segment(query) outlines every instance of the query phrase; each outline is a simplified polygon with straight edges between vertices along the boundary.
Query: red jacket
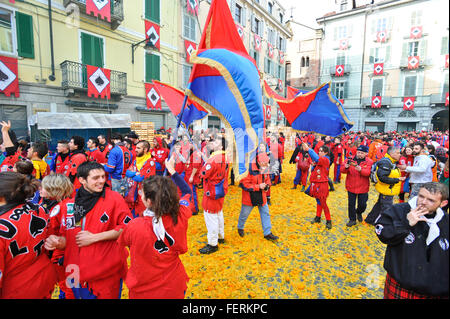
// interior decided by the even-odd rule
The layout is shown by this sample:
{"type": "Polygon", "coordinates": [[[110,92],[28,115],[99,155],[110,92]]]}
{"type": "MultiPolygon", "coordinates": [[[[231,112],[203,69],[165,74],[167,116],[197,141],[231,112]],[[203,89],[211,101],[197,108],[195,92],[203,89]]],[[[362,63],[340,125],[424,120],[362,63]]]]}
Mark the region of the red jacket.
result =
{"type": "Polygon", "coordinates": [[[57,281],[57,274],[56,270],[48,257],[44,248],[44,242],[48,235],[48,222],[49,216],[43,207],[31,204],[23,204],[17,206],[0,206],[0,299],[35,299],[50,298],[52,292],[57,281]]]}
{"type": "Polygon", "coordinates": [[[188,277],[179,256],[187,252],[188,248],[187,243],[187,237],[188,219],[192,216],[189,208],[188,199],[189,195],[185,195],[180,201],[177,225],[174,225],[171,215],[163,215],[161,219],[166,233],[164,244],[157,245],[158,240],[153,230],[152,222],[154,217],[146,216],[134,219],[125,228],[118,239],[119,245],[130,247],[130,268],[127,274],[125,282],[130,291],[130,298],[137,299],[163,299],[184,298],[184,293],[187,287],[188,277]]]}
{"type": "Polygon", "coordinates": [[[60,213],[62,222],[60,234],[66,238],[66,244],[64,258],[64,266],[66,267],[71,264],[79,266],[79,273],[80,283],[87,282],[95,295],[99,298],[116,298],[116,296],[111,296],[111,282],[119,282],[120,279],[125,277],[127,269],[127,258],[128,254],[125,248],[118,245],[118,243],[114,240],[98,242],[81,248],[76,244],[76,235],[82,230],[89,231],[92,233],[99,233],[112,230],[118,231],[124,228],[132,218],[130,211],[123,197],[118,193],[106,187],[104,196],[101,197],[95,205],[79,223],[75,225],[74,208],[73,210],[74,198],[65,202],[65,205],[61,205],[61,209],[60,213]]]}
{"type": "MultiPolygon", "coordinates": [[[[261,191],[260,186],[261,182],[271,186],[271,179],[269,174],[262,174],[256,167],[255,162],[252,166],[252,170],[250,170],[247,176],[241,180],[239,185],[242,189],[242,204],[248,206],[255,206],[251,200],[250,192],[261,191]]],[[[267,203],[267,191],[262,190],[262,207],[267,203]]]]}
{"type": "Polygon", "coordinates": [[[351,161],[357,162],[355,159],[346,159],[343,166],[341,166],[341,171],[343,174],[347,174],[346,183],[346,187],[347,191],[352,193],[359,194],[369,193],[371,166],[372,168],[373,161],[367,156],[363,161],[359,163],[361,170],[360,172],[356,169],[354,165],[350,165],[347,169],[346,164],[351,161]]]}
{"type": "Polygon", "coordinates": [[[223,210],[224,197],[216,199],[215,198],[216,191],[222,181],[223,181],[223,191],[226,195],[228,188],[228,165],[224,151],[218,151],[213,153],[203,167],[201,171],[200,175],[203,180],[203,187],[204,191],[202,203],[203,210],[211,214],[218,213],[223,210]]]}

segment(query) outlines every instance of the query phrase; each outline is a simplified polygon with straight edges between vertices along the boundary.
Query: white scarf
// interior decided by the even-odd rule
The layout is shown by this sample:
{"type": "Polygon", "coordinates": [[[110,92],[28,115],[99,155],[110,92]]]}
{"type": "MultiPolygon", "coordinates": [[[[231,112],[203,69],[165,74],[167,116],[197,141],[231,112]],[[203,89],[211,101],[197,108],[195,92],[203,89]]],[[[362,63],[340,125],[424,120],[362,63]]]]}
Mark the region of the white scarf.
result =
{"type": "Polygon", "coordinates": [[[155,218],[155,213],[152,211],[148,209],[147,209],[143,212],[143,216],[153,217],[152,218],[152,220],[153,230],[158,240],[164,241],[165,235],[166,234],[162,218],[155,218]]]}
{"type": "MultiPolygon", "coordinates": [[[[439,238],[440,232],[439,228],[436,224],[443,218],[444,214],[444,213],[440,207],[436,210],[436,214],[434,218],[430,219],[426,218],[426,222],[430,228],[429,229],[428,235],[426,241],[427,246],[431,244],[438,236],[439,238]]],[[[411,207],[413,209],[415,209],[417,205],[417,196],[416,196],[411,199],[410,199],[408,203],[411,207]]]]}

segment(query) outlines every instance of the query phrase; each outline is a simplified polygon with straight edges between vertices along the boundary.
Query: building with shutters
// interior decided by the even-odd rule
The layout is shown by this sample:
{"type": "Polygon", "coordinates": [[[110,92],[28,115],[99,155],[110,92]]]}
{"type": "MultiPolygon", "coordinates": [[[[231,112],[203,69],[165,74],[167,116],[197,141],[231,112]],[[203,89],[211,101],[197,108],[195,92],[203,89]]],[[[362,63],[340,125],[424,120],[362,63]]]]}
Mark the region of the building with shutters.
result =
{"type": "MultiPolygon", "coordinates": [[[[287,42],[292,36],[292,32],[286,25],[287,17],[284,9],[277,0],[228,0],[231,12],[244,44],[248,51],[250,56],[254,58],[258,67],[259,71],[263,73],[263,77],[272,88],[277,88],[280,94],[285,94],[286,82],[286,55],[287,42]]],[[[186,17],[187,13],[185,13],[183,18],[184,22],[183,39],[193,40],[192,35],[196,34],[195,42],[199,43],[202,30],[196,28],[202,28],[206,20],[211,1],[200,1],[198,21],[193,21],[186,17]],[[199,30],[194,32],[194,29],[199,30]]],[[[212,127],[225,127],[218,117],[209,115],[208,117],[200,121],[194,122],[194,129],[204,129],[212,127]]],[[[273,100],[263,97],[264,105],[269,105],[271,110],[272,115],[270,120],[265,122],[267,126],[279,124],[284,125],[284,117],[277,118],[277,105],[273,100]]],[[[183,65],[183,84],[187,86],[191,66],[188,62],[183,65]]]]}
{"type": "MultiPolygon", "coordinates": [[[[183,59],[183,51],[180,47],[179,38],[182,22],[179,18],[182,10],[182,2],[178,0],[147,0],[135,1],[111,0],[108,12],[109,20],[87,13],[87,0],[52,0],[50,8],[47,0],[17,0],[13,3],[4,0],[0,4],[0,57],[17,59],[17,73],[20,95],[7,95],[0,91],[0,120],[12,120],[12,125],[18,136],[23,136],[29,133],[28,121],[36,112],[131,114],[131,121],[151,121],[155,123],[155,128],[174,126],[176,121],[165,104],[161,103],[161,109],[147,108],[147,84],[154,78],[177,87],[181,86],[181,71],[180,66],[183,59]],[[104,68],[110,70],[110,98],[88,97],[89,84],[87,65],[104,68]],[[148,21],[153,26],[153,30],[159,31],[157,35],[146,35],[148,21]],[[145,39],[150,36],[157,41],[157,45],[148,46],[145,39]]],[[[67,136],[71,136],[70,127],[67,136]]]]}
{"type": "Polygon", "coordinates": [[[341,100],[351,120],[355,122],[354,130],[386,131],[397,130],[448,129],[448,99],[449,85],[448,62],[448,28],[449,24],[448,1],[436,0],[358,1],[337,0],[334,11],[316,20],[323,30],[320,75],[320,83],[331,82],[331,89],[334,95],[341,100]]]}

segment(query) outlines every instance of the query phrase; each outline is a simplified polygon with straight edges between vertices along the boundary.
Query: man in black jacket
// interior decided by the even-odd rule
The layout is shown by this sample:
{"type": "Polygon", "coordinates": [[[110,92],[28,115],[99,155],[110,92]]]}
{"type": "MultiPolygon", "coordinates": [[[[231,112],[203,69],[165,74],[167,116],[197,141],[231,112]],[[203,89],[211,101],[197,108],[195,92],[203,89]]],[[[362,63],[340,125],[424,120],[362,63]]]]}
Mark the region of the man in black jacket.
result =
{"type": "Polygon", "coordinates": [[[387,244],[384,266],[387,272],[384,294],[384,299],[404,299],[449,298],[449,216],[441,208],[448,203],[448,187],[441,183],[431,182],[423,185],[419,192],[417,197],[412,198],[409,202],[393,205],[390,209],[383,211],[375,226],[376,233],[381,242],[387,244]]]}

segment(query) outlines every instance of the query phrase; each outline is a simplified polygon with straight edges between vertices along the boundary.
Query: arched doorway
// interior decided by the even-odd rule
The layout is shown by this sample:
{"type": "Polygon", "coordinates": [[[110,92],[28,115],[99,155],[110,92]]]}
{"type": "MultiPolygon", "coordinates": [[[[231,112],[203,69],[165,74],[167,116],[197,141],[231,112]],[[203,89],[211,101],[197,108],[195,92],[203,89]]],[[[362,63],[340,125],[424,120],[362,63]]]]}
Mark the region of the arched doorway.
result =
{"type": "Polygon", "coordinates": [[[431,120],[432,126],[434,131],[444,131],[448,129],[449,129],[449,111],[447,110],[442,110],[433,115],[432,119],[431,120]]]}

